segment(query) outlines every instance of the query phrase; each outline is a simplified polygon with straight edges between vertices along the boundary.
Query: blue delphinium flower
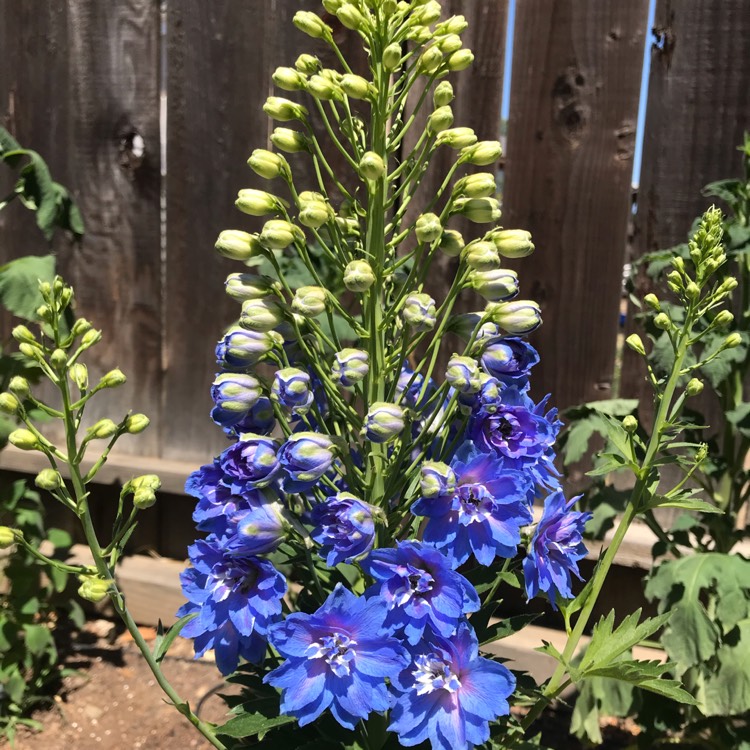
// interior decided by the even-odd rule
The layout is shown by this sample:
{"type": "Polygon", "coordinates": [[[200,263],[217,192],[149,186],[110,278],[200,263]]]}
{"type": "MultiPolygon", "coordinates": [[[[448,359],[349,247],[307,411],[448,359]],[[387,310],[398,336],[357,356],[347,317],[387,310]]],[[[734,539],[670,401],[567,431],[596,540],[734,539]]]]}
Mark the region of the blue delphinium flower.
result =
{"type": "Polygon", "coordinates": [[[491,340],[484,350],[481,356],[481,363],[486,372],[507,385],[515,385],[525,389],[528,385],[528,380],[531,368],[540,361],[537,351],[524,339],[516,337],[505,337],[495,340],[491,340]]]}
{"type": "Polygon", "coordinates": [[[480,450],[493,453],[503,458],[505,468],[526,472],[533,476],[536,484],[556,489],[559,485],[558,473],[553,464],[555,442],[561,425],[555,408],[545,413],[548,396],[536,405],[528,395],[516,386],[510,386],[502,390],[496,400],[483,400],[480,408],[474,411],[470,419],[467,434],[480,450]]]}
{"type": "Polygon", "coordinates": [[[210,649],[214,649],[218,668],[225,675],[236,670],[240,657],[255,663],[262,661],[266,646],[266,635],[271,624],[277,620],[281,612],[281,600],[286,591],[286,579],[266,560],[255,557],[244,558],[227,556],[214,536],[204,541],[200,539],[188,549],[192,566],[181,574],[182,591],[188,601],[176,614],[181,617],[195,612],[197,616],[186,625],[180,633],[185,637],[193,639],[197,658],[210,649]]]}
{"type": "Polygon", "coordinates": [[[278,370],[275,374],[272,389],[272,398],[278,401],[283,406],[291,410],[295,416],[307,414],[314,397],[310,374],[298,368],[291,367],[278,370]]]}
{"type": "Polygon", "coordinates": [[[519,472],[505,469],[502,460],[493,454],[480,453],[471,442],[466,442],[457,452],[450,465],[456,477],[455,488],[438,496],[419,499],[412,508],[413,514],[429,517],[422,536],[425,542],[438,548],[449,560],[454,568],[464,563],[473,553],[480,565],[490,565],[496,556],[507,558],[513,557],[521,540],[520,528],[532,522],[532,517],[527,501],[530,485],[529,479],[519,472]]]}
{"type": "Polygon", "coordinates": [[[237,438],[244,433],[251,433],[259,435],[270,435],[276,425],[276,420],[272,404],[269,398],[265,396],[261,396],[254,406],[244,415],[240,421],[224,429],[225,433],[230,437],[237,438]]]}
{"type": "Polygon", "coordinates": [[[242,420],[261,397],[260,385],[257,379],[246,373],[221,373],[216,376],[211,388],[211,395],[214,401],[215,405],[211,412],[212,419],[222,427],[231,427],[242,420]]]}
{"type": "Polygon", "coordinates": [[[303,431],[291,435],[278,452],[279,463],[283,467],[282,488],[285,492],[291,493],[304,492],[312,488],[319,479],[331,468],[334,458],[333,443],[327,435],[320,433],[308,431],[303,431]]]}
{"type": "Polygon", "coordinates": [[[578,561],[586,556],[587,550],[583,540],[584,526],[592,518],[592,513],[573,511],[572,507],[580,497],[575,497],[566,503],[562,491],[556,491],[546,499],[543,513],[533,537],[523,566],[527,597],[532,598],[542,591],[547,593],[552,607],[556,609],[556,596],[570,600],[574,596],[571,587],[571,574],[581,579],[578,569],[578,561]]]}
{"type": "MultiPolygon", "coordinates": [[[[423,374],[416,374],[409,364],[405,362],[401,370],[396,389],[397,398],[403,405],[421,413],[426,403],[432,398],[438,387],[434,380],[430,378],[425,387],[425,380],[423,374]]],[[[422,414],[423,417],[427,415],[422,414]]]]}
{"type": "Polygon", "coordinates": [[[371,711],[384,712],[390,706],[385,680],[394,678],[408,663],[408,654],[398,640],[388,636],[383,627],[387,609],[384,602],[377,598],[367,599],[356,596],[339,583],[322,606],[314,614],[294,613],[270,629],[269,640],[286,661],[266,676],[263,680],[282,690],[281,713],[294,716],[301,726],[309,724],[329,708],[338,722],[348,729],[354,729],[358,721],[367,717],[371,711]]]}
{"type": "Polygon", "coordinates": [[[272,482],[281,468],[277,454],[278,445],[275,440],[267,436],[257,435],[248,433],[241,436],[240,440],[232,445],[223,452],[219,458],[222,469],[225,475],[224,482],[230,486],[234,491],[239,493],[251,489],[266,487],[272,482]]]}
{"type": "Polygon", "coordinates": [[[394,628],[397,633],[402,631],[409,642],[414,645],[419,641],[427,625],[443,636],[450,636],[455,630],[462,615],[479,610],[480,602],[476,591],[466,578],[452,570],[445,555],[416,541],[399,542],[396,548],[375,549],[361,564],[363,569],[378,582],[370,588],[369,595],[378,597],[385,601],[390,611],[386,624],[394,628]]]}
{"type": "Polygon", "coordinates": [[[215,459],[213,464],[205,465],[191,474],[186,483],[186,493],[197,498],[198,502],[193,513],[193,518],[197,525],[198,529],[221,536],[226,533],[228,521],[242,503],[242,498],[234,494],[228,486],[222,483],[224,475],[219,461],[215,459]]]}
{"type": "Polygon", "coordinates": [[[466,750],[489,740],[489,722],[509,713],[508,698],[515,689],[515,679],[508,669],[499,663],[479,656],[476,635],[468,623],[462,622],[452,637],[444,638],[426,631],[425,637],[409,649],[413,661],[392,683],[394,699],[389,730],[395,732],[403,746],[415,746],[429,740],[433,750],[466,750]]]}
{"type": "Polygon", "coordinates": [[[216,349],[217,364],[224,370],[242,371],[254,365],[273,348],[274,340],[269,334],[243,329],[238,326],[234,326],[228,330],[223,339],[218,342],[216,349]]]}
{"type": "Polygon", "coordinates": [[[375,525],[371,507],[348,492],[341,492],[314,506],[311,515],[312,522],[315,526],[311,533],[312,538],[321,546],[321,555],[325,556],[327,565],[332,568],[342,562],[347,562],[367,554],[372,548],[375,537],[375,525]]]}
{"type": "Polygon", "coordinates": [[[284,516],[284,507],[282,503],[257,490],[246,494],[237,511],[231,517],[228,526],[229,535],[224,546],[228,554],[246,556],[267,554],[275,550],[288,535],[289,525],[284,516]]]}

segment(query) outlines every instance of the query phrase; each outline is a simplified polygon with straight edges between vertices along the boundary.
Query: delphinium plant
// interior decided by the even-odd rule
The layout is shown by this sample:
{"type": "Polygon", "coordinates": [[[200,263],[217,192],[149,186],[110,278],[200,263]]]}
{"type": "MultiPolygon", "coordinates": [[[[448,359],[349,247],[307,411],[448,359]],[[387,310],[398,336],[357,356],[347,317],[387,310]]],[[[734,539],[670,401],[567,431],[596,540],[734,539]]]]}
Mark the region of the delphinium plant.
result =
{"type": "MultiPolygon", "coordinates": [[[[685,374],[688,402],[684,414],[684,436],[690,442],[705,441],[701,463],[687,468],[682,491],[709,500],[711,505],[697,505],[690,514],[671,515],[647,514],[642,518],[656,535],[652,554],[656,563],[646,578],[645,594],[661,610],[674,612],[659,641],[674,664],[673,672],[696,698],[696,706],[678,705],[663,698],[644,700],[638,691],[604,682],[586,689],[574,716],[577,733],[599,741],[600,735],[594,718],[603,713],[634,717],[641,727],[640,747],[658,747],[679,741],[690,747],[750,747],[750,673],[745,656],[750,645],[747,602],[750,591],[750,565],[737,546],[748,537],[746,516],[749,493],[747,461],[750,437],[745,389],[750,331],[750,135],[741,147],[744,176],[709,184],[703,193],[723,200],[730,207],[720,236],[718,211],[712,213],[727,261],[715,270],[718,287],[732,292],[734,315],[727,309],[713,308],[697,324],[698,333],[688,343],[685,358],[688,370],[685,374]],[[726,347],[727,334],[731,335],[732,347],[726,347]]],[[[637,265],[652,290],[642,302],[636,298],[640,311],[637,317],[652,341],[647,358],[649,378],[663,378],[673,363],[675,329],[685,323],[687,308],[674,293],[695,253],[698,236],[674,248],[646,254],[637,265]]],[[[595,529],[600,532],[626,494],[612,486],[599,484],[588,492],[600,520],[595,529]]],[[[566,442],[580,454],[581,437],[598,428],[594,403],[573,426],[566,442]]],[[[616,406],[630,412],[638,402],[622,400],[616,406]]]]}

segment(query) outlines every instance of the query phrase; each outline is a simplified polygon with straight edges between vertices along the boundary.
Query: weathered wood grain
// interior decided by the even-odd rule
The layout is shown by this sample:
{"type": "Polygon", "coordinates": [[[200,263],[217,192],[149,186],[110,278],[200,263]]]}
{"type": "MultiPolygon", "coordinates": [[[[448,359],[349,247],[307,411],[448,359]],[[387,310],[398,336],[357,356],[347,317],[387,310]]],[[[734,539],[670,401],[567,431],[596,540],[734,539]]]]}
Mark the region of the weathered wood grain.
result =
{"type": "MultiPolygon", "coordinates": [[[[161,260],[160,256],[159,19],[158,4],[150,0],[130,0],[109,4],[80,0],[46,4],[3,1],[0,5],[0,43],[5,61],[0,72],[0,98],[3,121],[21,143],[40,152],[49,163],[54,178],[71,189],[86,221],[86,236],[82,244],[71,244],[60,237],[56,245],[60,271],[77,291],[77,312],[103,331],[104,341],[92,350],[88,359],[92,380],[117,365],[128,375],[129,385],[92,401],[88,416],[93,420],[106,415],[119,419],[129,407],[148,413],[156,425],[137,441],[126,441],[120,450],[157,454],[161,371],[161,260]]],[[[32,225],[33,217],[18,206],[3,212],[0,241],[5,259],[47,250],[32,225]]]]}
{"type": "Polygon", "coordinates": [[[534,370],[533,389],[539,395],[550,391],[560,407],[609,396],[613,372],[621,277],[630,204],[632,164],[648,3],[644,0],[623,3],[612,0],[525,0],[517,5],[510,117],[508,134],[503,226],[531,230],[537,250],[533,256],[514,265],[519,270],[521,296],[541,303],[545,324],[531,339],[542,355],[541,364],[534,370]]]}
{"type": "MultiPolygon", "coordinates": [[[[736,149],[750,125],[750,9],[744,0],[699,0],[689,3],[659,0],[656,9],[655,30],[658,42],[651,50],[652,62],[643,154],[643,167],[639,191],[632,253],[637,258],[644,253],[671,247],[685,240],[695,219],[717,199],[702,196],[701,190],[708,182],[733,176],[741,176],[741,160],[736,149]]],[[[624,395],[641,396],[646,403],[650,398],[642,362],[628,350],[624,353],[622,387],[624,395]]],[[[712,412],[711,423],[720,415],[716,405],[704,400],[712,412]]],[[[644,278],[638,284],[638,296],[650,290],[644,278]]]]}

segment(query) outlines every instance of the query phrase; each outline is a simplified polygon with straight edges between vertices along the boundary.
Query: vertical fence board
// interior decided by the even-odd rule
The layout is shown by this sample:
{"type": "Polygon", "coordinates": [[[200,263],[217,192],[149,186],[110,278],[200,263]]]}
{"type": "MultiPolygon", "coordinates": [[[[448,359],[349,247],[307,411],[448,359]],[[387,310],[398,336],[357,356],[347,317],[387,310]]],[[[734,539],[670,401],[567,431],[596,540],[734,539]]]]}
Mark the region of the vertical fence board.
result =
{"type": "MultiPolygon", "coordinates": [[[[64,277],[77,288],[77,312],[103,331],[104,340],[88,354],[92,379],[117,365],[128,374],[129,385],[92,402],[88,415],[93,419],[106,415],[119,418],[129,406],[149,414],[159,424],[161,364],[161,273],[159,199],[160,183],[159,95],[158,91],[159,13],[155,0],[131,0],[110,5],[87,0],[42,5],[25,1],[0,4],[3,21],[0,42],[6,62],[0,75],[0,94],[7,124],[23,145],[40,152],[49,162],[53,177],[71,189],[86,221],[86,237],[80,245],[58,242],[58,265],[64,277]]],[[[4,257],[14,257],[41,249],[28,216],[19,206],[6,209],[1,230],[4,257]]],[[[158,450],[158,429],[151,429],[137,441],[124,440],[118,450],[155,454],[158,450]]]]}
{"type": "MultiPolygon", "coordinates": [[[[685,240],[695,218],[717,200],[700,195],[707,182],[742,174],[740,156],[736,149],[750,125],[750,10],[745,0],[697,0],[691,4],[659,0],[656,11],[656,33],[660,43],[653,48],[641,178],[632,254],[638,257],[644,253],[671,247],[685,240]]],[[[622,390],[628,396],[642,396],[645,404],[651,400],[641,359],[626,349],[623,358],[622,390]]],[[[639,296],[649,290],[645,278],[638,282],[639,296]]]]}
{"type": "Polygon", "coordinates": [[[525,0],[517,5],[510,121],[508,135],[503,225],[531,230],[538,252],[517,265],[521,282],[521,297],[534,299],[541,303],[545,324],[531,339],[543,357],[535,372],[534,385],[536,393],[552,392],[555,403],[561,407],[588,400],[608,397],[613,371],[621,278],[631,191],[630,187],[648,0],[620,3],[613,0],[525,0]]]}

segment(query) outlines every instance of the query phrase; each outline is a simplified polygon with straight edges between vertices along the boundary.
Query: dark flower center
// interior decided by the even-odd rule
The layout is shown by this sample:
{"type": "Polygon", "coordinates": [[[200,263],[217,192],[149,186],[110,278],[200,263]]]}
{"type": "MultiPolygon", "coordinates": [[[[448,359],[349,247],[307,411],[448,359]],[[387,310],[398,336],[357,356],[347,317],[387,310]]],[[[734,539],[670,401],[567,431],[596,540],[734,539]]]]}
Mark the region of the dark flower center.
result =
{"type": "Polygon", "coordinates": [[[512,435],[514,430],[513,426],[509,420],[502,416],[498,421],[497,430],[503,437],[508,438],[512,435]]]}

